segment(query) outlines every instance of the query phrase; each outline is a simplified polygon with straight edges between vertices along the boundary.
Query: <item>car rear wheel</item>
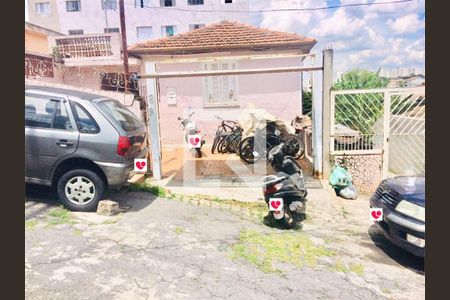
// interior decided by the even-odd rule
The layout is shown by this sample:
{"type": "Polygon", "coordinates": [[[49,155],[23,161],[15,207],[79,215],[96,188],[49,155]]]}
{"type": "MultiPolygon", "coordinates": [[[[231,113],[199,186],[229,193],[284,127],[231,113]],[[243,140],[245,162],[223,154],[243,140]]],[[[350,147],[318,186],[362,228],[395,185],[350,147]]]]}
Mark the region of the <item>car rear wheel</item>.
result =
{"type": "Polygon", "coordinates": [[[106,185],[100,176],[91,170],[83,169],[75,169],[66,173],[59,178],[57,185],[57,191],[59,198],[64,205],[71,210],[76,211],[91,211],[95,210],[105,190],[106,185]]]}

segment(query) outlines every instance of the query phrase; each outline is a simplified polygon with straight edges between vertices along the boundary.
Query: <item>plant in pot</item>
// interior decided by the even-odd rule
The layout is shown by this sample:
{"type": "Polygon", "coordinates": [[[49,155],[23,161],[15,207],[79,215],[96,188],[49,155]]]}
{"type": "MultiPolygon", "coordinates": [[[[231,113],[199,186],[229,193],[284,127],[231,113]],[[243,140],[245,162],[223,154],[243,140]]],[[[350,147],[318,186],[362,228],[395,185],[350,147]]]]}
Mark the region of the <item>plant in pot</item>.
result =
{"type": "Polygon", "coordinates": [[[63,56],[60,51],[59,47],[56,46],[52,48],[52,55],[54,59],[54,62],[57,63],[62,63],[64,62],[63,57],[63,56]]]}

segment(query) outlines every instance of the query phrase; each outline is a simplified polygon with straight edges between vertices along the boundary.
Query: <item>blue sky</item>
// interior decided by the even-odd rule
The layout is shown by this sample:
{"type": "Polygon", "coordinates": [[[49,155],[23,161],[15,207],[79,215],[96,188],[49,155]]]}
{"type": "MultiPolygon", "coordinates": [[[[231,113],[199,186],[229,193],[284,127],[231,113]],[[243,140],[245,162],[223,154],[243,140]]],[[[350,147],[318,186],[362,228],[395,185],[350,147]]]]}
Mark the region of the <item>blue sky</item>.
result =
{"type": "MultiPolygon", "coordinates": [[[[425,68],[425,0],[414,0],[410,2],[354,7],[343,7],[335,9],[315,11],[278,12],[263,13],[255,19],[256,25],[272,29],[293,32],[316,38],[319,43],[312,49],[317,52],[322,50],[324,46],[331,45],[335,51],[334,72],[343,72],[355,68],[364,68],[372,70],[376,70],[380,67],[384,68],[413,67],[425,68]]],[[[310,8],[344,4],[383,2],[389,2],[394,0],[278,0],[266,1],[253,1],[256,9],[295,8],[310,8]]]]}

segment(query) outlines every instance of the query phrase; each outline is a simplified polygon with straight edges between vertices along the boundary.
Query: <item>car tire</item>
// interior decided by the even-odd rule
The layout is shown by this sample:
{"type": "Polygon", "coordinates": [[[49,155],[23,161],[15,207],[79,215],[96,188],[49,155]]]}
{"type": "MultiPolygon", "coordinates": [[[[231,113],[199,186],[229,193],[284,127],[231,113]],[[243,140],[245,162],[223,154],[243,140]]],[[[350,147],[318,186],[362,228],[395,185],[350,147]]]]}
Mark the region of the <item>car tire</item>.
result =
{"type": "Polygon", "coordinates": [[[96,210],[98,203],[102,197],[106,188],[106,184],[98,174],[90,170],[84,169],[75,169],[63,174],[59,179],[57,183],[57,191],[60,201],[69,209],[73,211],[84,211],[84,212],[96,210]]]}

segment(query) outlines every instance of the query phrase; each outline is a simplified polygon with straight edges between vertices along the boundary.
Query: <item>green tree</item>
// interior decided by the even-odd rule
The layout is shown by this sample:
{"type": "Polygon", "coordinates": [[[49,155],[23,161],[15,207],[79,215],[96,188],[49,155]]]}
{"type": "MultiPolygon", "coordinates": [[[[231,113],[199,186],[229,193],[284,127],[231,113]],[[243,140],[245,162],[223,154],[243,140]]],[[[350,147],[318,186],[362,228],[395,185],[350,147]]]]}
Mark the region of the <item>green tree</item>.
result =
{"type": "MultiPolygon", "coordinates": [[[[349,93],[336,95],[335,102],[335,123],[343,125],[358,131],[363,134],[371,134],[374,123],[382,117],[383,111],[383,93],[373,93],[353,94],[349,93]]],[[[345,73],[337,80],[333,86],[334,90],[374,89],[387,87],[389,80],[379,76],[379,71],[373,72],[367,70],[355,69],[345,73]]]]}
{"type": "Polygon", "coordinates": [[[302,111],[304,115],[306,115],[311,116],[312,108],[312,93],[309,91],[303,91],[302,102],[302,111]]]}
{"type": "Polygon", "coordinates": [[[388,86],[389,80],[386,78],[379,76],[379,69],[377,72],[373,72],[366,70],[359,69],[355,69],[343,74],[341,78],[337,80],[335,84],[333,85],[333,89],[337,90],[360,89],[384,88],[388,86]]]}

